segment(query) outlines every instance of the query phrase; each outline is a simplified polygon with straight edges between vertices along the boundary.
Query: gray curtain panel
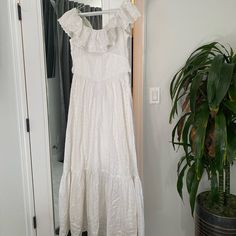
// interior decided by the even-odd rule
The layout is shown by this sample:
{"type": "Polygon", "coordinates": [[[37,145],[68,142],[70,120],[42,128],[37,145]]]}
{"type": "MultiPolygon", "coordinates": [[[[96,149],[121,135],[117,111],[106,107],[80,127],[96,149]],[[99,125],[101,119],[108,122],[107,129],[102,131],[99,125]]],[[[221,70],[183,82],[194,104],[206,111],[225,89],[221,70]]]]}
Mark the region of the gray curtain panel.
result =
{"type": "MultiPolygon", "coordinates": [[[[69,106],[70,91],[72,79],[72,61],[71,57],[70,50],[69,38],[62,29],[57,20],[59,18],[67,11],[77,6],[78,11],[84,12],[97,11],[101,11],[102,9],[98,7],[93,7],[76,2],[72,1],[64,0],[43,0],[44,27],[45,33],[45,42],[46,54],[48,78],[54,78],[60,80],[60,101],[61,107],[59,116],[61,116],[61,130],[59,139],[59,147],[56,147],[61,150],[60,153],[61,153],[58,157],[58,161],[64,161],[64,155],[65,133],[66,131],[67,117],[69,106]]],[[[95,29],[102,29],[102,16],[91,16],[83,19],[85,24],[95,29]]]]}
{"type": "Polygon", "coordinates": [[[43,11],[44,25],[45,45],[46,55],[47,75],[48,78],[52,78],[55,77],[55,57],[54,38],[54,32],[55,28],[56,16],[54,12],[54,10],[49,0],[43,0],[43,11]]]}

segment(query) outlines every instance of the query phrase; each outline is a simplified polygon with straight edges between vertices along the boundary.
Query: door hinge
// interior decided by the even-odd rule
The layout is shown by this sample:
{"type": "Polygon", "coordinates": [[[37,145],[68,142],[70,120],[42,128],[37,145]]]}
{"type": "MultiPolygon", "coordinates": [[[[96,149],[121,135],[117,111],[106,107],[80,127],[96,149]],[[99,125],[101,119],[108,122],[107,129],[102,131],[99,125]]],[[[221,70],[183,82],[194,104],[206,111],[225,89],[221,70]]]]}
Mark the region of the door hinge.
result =
{"type": "Polygon", "coordinates": [[[33,226],[35,230],[37,227],[36,215],[35,217],[34,215],[33,220],[33,226]]]}
{"type": "Polygon", "coordinates": [[[20,22],[22,19],[22,14],[21,7],[20,3],[17,3],[17,4],[18,18],[20,22]]]}
{"type": "Polygon", "coordinates": [[[29,132],[30,132],[30,123],[29,118],[26,118],[26,131],[29,132]]]}

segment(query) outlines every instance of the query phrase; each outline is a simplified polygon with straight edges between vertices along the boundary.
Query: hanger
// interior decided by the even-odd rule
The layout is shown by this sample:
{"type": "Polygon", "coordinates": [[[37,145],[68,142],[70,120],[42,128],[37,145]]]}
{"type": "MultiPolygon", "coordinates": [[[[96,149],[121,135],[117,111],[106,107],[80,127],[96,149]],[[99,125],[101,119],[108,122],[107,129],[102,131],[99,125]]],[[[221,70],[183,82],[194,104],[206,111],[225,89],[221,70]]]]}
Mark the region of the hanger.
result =
{"type": "Polygon", "coordinates": [[[82,12],[84,13],[80,12],[79,15],[82,16],[95,16],[105,14],[111,14],[115,13],[120,9],[111,9],[109,10],[96,11],[92,12],[82,12]]]}
{"type": "Polygon", "coordinates": [[[87,6],[86,5],[86,4],[81,3],[77,3],[79,4],[75,7],[80,11],[87,6]]]}
{"type": "MultiPolygon", "coordinates": [[[[120,10],[119,8],[115,9],[112,9],[99,11],[89,12],[79,12],[79,15],[82,16],[95,16],[105,14],[113,14],[120,10]]],[[[135,0],[131,0],[131,3],[134,4],[135,4],[135,0]]],[[[80,7],[82,8],[78,7],[79,11],[80,10],[84,7],[85,7],[85,4],[84,6],[80,7]]]]}
{"type": "Polygon", "coordinates": [[[115,13],[120,9],[112,9],[99,11],[87,12],[81,12],[81,9],[85,8],[87,6],[84,4],[82,4],[77,7],[77,8],[79,11],[79,15],[82,16],[95,16],[105,14],[111,14],[115,13]]]}

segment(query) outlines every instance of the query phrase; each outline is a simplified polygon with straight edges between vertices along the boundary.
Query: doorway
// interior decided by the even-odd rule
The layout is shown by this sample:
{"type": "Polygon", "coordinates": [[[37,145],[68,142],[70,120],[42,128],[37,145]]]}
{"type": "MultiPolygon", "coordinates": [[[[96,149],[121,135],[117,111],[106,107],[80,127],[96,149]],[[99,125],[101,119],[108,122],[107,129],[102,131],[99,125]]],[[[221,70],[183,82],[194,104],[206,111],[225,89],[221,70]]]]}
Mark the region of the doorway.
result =
{"type": "MultiPolygon", "coordinates": [[[[64,147],[66,126],[67,122],[68,106],[72,76],[71,70],[72,62],[70,56],[70,48],[69,41],[66,35],[58,28],[57,19],[62,13],[76,6],[81,11],[86,11],[115,8],[121,4],[116,0],[104,0],[94,1],[84,0],[79,3],[65,0],[63,6],[55,6],[54,1],[44,1],[35,4],[29,0],[23,0],[22,6],[24,45],[27,85],[27,92],[29,99],[29,112],[31,131],[32,160],[35,195],[35,199],[37,224],[37,235],[50,236],[58,234],[58,228],[59,224],[58,215],[58,193],[63,164],[64,147]],[[62,64],[58,56],[59,50],[63,50],[63,55],[67,65],[62,64]],[[37,30],[37,34],[33,35],[31,32],[37,30]]],[[[133,64],[133,74],[132,78],[133,84],[134,110],[136,126],[137,151],[140,168],[142,164],[142,95],[142,81],[143,73],[142,69],[143,51],[143,17],[137,23],[133,32],[134,37],[132,47],[130,47],[130,59],[135,55],[135,61],[133,64]],[[139,59],[136,58],[139,54],[139,59]]],[[[96,18],[88,18],[87,21],[95,28],[99,29],[109,20],[109,16],[100,16],[96,18]]],[[[139,5],[139,9],[143,10],[143,2],[140,0],[135,3],[139,5]]]]}

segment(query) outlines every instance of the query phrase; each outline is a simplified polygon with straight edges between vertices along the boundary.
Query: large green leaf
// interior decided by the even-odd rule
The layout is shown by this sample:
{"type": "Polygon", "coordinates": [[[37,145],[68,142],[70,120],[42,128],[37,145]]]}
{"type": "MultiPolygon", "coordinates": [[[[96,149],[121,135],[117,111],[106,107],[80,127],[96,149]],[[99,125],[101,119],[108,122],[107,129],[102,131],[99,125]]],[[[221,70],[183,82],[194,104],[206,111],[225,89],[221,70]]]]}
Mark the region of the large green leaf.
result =
{"type": "Polygon", "coordinates": [[[216,56],[210,51],[201,51],[195,54],[195,55],[188,59],[185,65],[185,68],[189,70],[184,71],[186,72],[185,73],[189,71],[190,68],[193,71],[197,69],[197,70],[201,70],[207,67],[211,64],[212,58],[210,57],[216,56]]]}
{"type": "Polygon", "coordinates": [[[230,49],[230,54],[231,62],[236,63],[232,61],[234,54],[234,52],[231,46],[230,49]]]}
{"type": "MultiPolygon", "coordinates": [[[[178,176],[180,174],[180,170],[184,162],[185,160],[186,162],[187,156],[185,155],[181,157],[178,163],[177,172],[178,176]]],[[[185,162],[185,164],[186,164],[186,163],[185,162]]]]}
{"type": "Polygon", "coordinates": [[[195,130],[195,137],[193,141],[192,139],[194,148],[196,163],[196,169],[197,177],[200,178],[200,170],[201,166],[202,158],[204,151],[205,138],[209,115],[209,111],[207,103],[205,103],[201,105],[199,110],[196,114],[195,118],[195,122],[194,126],[195,130]]]}
{"type": "Polygon", "coordinates": [[[216,114],[218,112],[219,106],[222,101],[227,93],[231,83],[233,75],[234,69],[234,64],[224,63],[225,56],[221,55],[217,55],[214,59],[210,68],[209,73],[207,84],[208,101],[210,109],[210,110],[216,114]]]}
{"type": "Polygon", "coordinates": [[[191,54],[187,60],[185,65],[175,74],[171,82],[170,87],[170,93],[172,100],[173,100],[176,93],[177,89],[182,81],[194,74],[199,70],[203,70],[205,68],[209,67],[210,64],[213,58],[219,53],[223,55],[226,53],[226,54],[230,55],[228,51],[225,49],[223,45],[219,44],[218,42],[215,42],[204,45],[198,48],[191,54]],[[220,48],[220,47],[224,49],[223,52],[220,48]]]}
{"type": "Polygon", "coordinates": [[[197,95],[198,94],[200,85],[202,81],[203,75],[204,74],[199,73],[192,81],[192,83],[190,87],[190,107],[192,112],[195,112],[195,108],[197,95]]]}
{"type": "MultiPolygon", "coordinates": [[[[236,90],[236,71],[235,69],[232,79],[232,84],[236,90]]],[[[236,60],[234,63],[236,64],[236,60]]],[[[235,57],[236,59],[236,54],[235,57]]]]}
{"type": "Polygon", "coordinates": [[[215,47],[215,49],[217,48],[216,45],[220,43],[217,42],[214,42],[207,44],[200,47],[193,51],[193,52],[190,56],[187,61],[193,60],[191,59],[193,58],[200,53],[204,52],[208,53],[212,53],[212,51],[215,47]]]}
{"type": "Polygon", "coordinates": [[[235,87],[232,85],[231,85],[228,91],[230,101],[236,101],[236,87],[235,87]]]}
{"type": "Polygon", "coordinates": [[[196,173],[195,167],[194,163],[188,170],[186,177],[186,184],[188,192],[189,194],[191,191],[191,189],[194,178],[196,173]]]}
{"type": "MultiPolygon", "coordinates": [[[[176,131],[177,131],[179,126],[183,126],[184,124],[181,123],[184,122],[186,118],[186,116],[187,116],[191,113],[185,113],[178,121],[172,131],[172,143],[174,150],[175,148],[175,144],[174,146],[175,141],[176,131]]],[[[181,129],[182,131],[182,128],[181,129]]]]}
{"type": "Polygon", "coordinates": [[[178,103],[181,98],[187,94],[185,92],[181,93],[182,88],[180,87],[178,91],[178,95],[175,96],[178,96],[174,98],[172,107],[169,119],[169,123],[171,123],[173,118],[174,118],[175,114],[178,114],[178,103]]]}
{"type": "Polygon", "coordinates": [[[196,53],[196,54],[189,57],[184,66],[181,70],[176,73],[173,79],[170,87],[172,92],[176,91],[176,90],[180,83],[182,79],[186,78],[194,74],[194,72],[198,71],[198,70],[203,68],[204,66],[209,65],[209,58],[208,60],[209,54],[212,52],[208,51],[200,51],[196,53]]]}
{"type": "Polygon", "coordinates": [[[220,76],[220,80],[216,85],[216,95],[214,103],[217,108],[227,93],[231,83],[234,69],[234,64],[230,64],[224,63],[222,66],[220,76]]]}
{"type": "Polygon", "coordinates": [[[200,167],[199,165],[199,170],[197,174],[195,171],[195,175],[192,182],[191,187],[189,198],[190,198],[190,203],[192,215],[193,215],[193,214],[195,207],[196,197],[200,181],[203,173],[203,169],[202,164],[200,167]]]}
{"type": "Polygon", "coordinates": [[[184,84],[188,79],[190,83],[191,81],[191,79],[195,77],[197,73],[201,72],[201,73],[205,71],[204,70],[208,71],[206,69],[211,63],[211,59],[208,60],[207,57],[210,54],[208,53],[207,52],[204,58],[197,58],[198,61],[195,61],[190,64],[188,64],[188,61],[186,64],[174,77],[171,84],[171,98],[173,99],[176,94],[179,87],[181,87],[181,84],[184,84]]]}
{"type": "Polygon", "coordinates": [[[209,72],[207,84],[207,93],[209,106],[212,111],[214,104],[214,100],[216,96],[216,85],[220,79],[220,75],[222,66],[224,61],[224,59],[223,55],[217,55],[213,60],[209,72]]]}
{"type": "Polygon", "coordinates": [[[186,154],[187,155],[189,147],[191,146],[189,145],[190,143],[188,138],[189,136],[190,129],[193,123],[194,117],[193,113],[192,112],[189,117],[187,119],[185,123],[183,128],[182,137],[183,147],[186,154]]]}
{"type": "Polygon", "coordinates": [[[212,59],[208,59],[208,55],[212,53],[208,51],[206,52],[200,52],[197,54],[193,56],[195,57],[190,59],[192,60],[186,62],[185,66],[174,75],[174,77],[171,82],[170,88],[170,92],[171,98],[173,101],[172,111],[170,117],[170,122],[176,112],[177,115],[177,106],[176,104],[179,99],[187,89],[186,84],[191,84],[192,79],[194,79],[197,75],[198,74],[206,74],[207,72],[212,59]]]}
{"type": "Polygon", "coordinates": [[[223,169],[224,163],[226,159],[227,147],[227,136],[226,121],[224,113],[220,111],[215,118],[215,154],[216,164],[216,168],[220,171],[223,169]]]}
{"type": "Polygon", "coordinates": [[[182,76],[183,72],[183,68],[181,68],[174,76],[171,82],[170,87],[170,91],[171,99],[173,100],[175,95],[174,88],[177,82],[177,80],[180,80],[182,76]]]}
{"type": "Polygon", "coordinates": [[[235,63],[236,63],[236,54],[232,56],[232,62],[235,63]]]}
{"type": "Polygon", "coordinates": [[[214,50],[219,53],[223,55],[224,55],[224,56],[227,60],[229,63],[228,57],[230,57],[230,53],[229,50],[222,44],[218,43],[217,42],[218,46],[214,47],[214,50]]]}
{"type": "Polygon", "coordinates": [[[223,104],[225,107],[236,115],[236,101],[230,101],[228,100],[223,103],[223,104]]]}
{"type": "Polygon", "coordinates": [[[197,52],[200,51],[205,50],[209,50],[209,52],[212,48],[214,46],[218,43],[217,42],[214,42],[204,45],[201,46],[196,49],[191,53],[190,58],[197,52]]]}
{"type": "Polygon", "coordinates": [[[188,166],[188,164],[185,164],[185,165],[181,171],[178,176],[177,185],[177,189],[179,194],[182,199],[183,199],[182,188],[183,190],[183,180],[185,173],[186,170],[188,166]]]}
{"type": "Polygon", "coordinates": [[[182,165],[187,163],[189,167],[190,165],[191,167],[191,163],[194,159],[194,157],[189,153],[190,154],[185,155],[182,157],[180,159],[178,163],[177,172],[179,176],[182,165]]]}
{"type": "Polygon", "coordinates": [[[217,44],[212,47],[212,51],[218,54],[222,54],[227,60],[229,63],[228,57],[230,57],[230,53],[226,47],[218,42],[215,43],[217,44]]]}
{"type": "MultiPolygon", "coordinates": [[[[188,73],[182,75],[178,83],[176,83],[172,92],[172,96],[173,103],[171,111],[170,116],[169,122],[171,123],[171,121],[174,117],[175,114],[178,114],[178,102],[182,97],[186,95],[186,90],[184,88],[187,81],[190,83],[193,78],[195,77],[194,72],[190,70],[188,73]]],[[[192,69],[195,70],[197,70],[197,68],[192,69]]]]}

